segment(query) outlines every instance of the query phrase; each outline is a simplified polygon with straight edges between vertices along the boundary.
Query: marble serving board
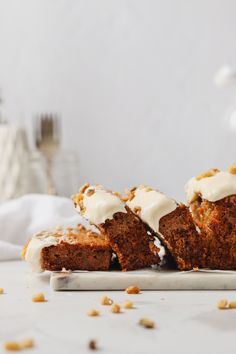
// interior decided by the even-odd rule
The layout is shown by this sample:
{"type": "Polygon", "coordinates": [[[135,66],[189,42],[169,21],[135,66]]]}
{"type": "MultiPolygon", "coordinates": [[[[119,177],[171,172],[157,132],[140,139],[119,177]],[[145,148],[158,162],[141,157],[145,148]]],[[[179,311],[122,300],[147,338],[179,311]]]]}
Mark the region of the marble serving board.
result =
{"type": "Polygon", "coordinates": [[[52,289],[57,291],[70,290],[123,290],[132,285],[138,286],[143,290],[236,290],[236,271],[210,271],[206,270],[196,271],[181,271],[165,270],[145,269],[143,270],[124,272],[118,271],[100,272],[96,271],[92,272],[85,271],[63,272],[53,272],[51,275],[50,282],[52,289]]]}

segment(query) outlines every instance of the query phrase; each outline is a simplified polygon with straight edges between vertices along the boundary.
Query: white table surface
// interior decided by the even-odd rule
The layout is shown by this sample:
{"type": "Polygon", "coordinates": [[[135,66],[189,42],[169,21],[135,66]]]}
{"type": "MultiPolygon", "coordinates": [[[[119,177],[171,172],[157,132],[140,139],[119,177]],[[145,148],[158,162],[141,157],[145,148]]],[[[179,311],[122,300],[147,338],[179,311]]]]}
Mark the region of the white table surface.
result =
{"type": "Polygon", "coordinates": [[[55,292],[49,288],[49,274],[36,276],[29,271],[26,264],[22,262],[0,262],[0,287],[5,288],[5,294],[0,296],[0,353],[4,353],[3,345],[4,341],[9,340],[23,339],[27,337],[34,338],[36,346],[32,349],[26,349],[26,353],[66,353],[70,354],[91,353],[87,346],[89,339],[96,339],[99,347],[99,353],[118,353],[129,354],[136,353],[187,354],[194,353],[235,354],[236,310],[218,310],[215,305],[220,298],[236,299],[236,291],[145,291],[138,295],[127,295],[124,291],[95,292],[55,292]],[[100,305],[100,297],[104,294],[110,296],[115,302],[120,303],[127,299],[131,299],[134,303],[136,308],[132,310],[126,310],[121,314],[115,314],[109,313],[109,307],[100,305]],[[154,320],[157,325],[156,329],[151,330],[140,327],[137,323],[141,317],[147,317],[154,320]],[[32,303],[31,296],[38,292],[44,292],[49,301],[45,303],[32,303]],[[101,317],[88,317],[86,313],[91,308],[101,309],[101,317]]]}

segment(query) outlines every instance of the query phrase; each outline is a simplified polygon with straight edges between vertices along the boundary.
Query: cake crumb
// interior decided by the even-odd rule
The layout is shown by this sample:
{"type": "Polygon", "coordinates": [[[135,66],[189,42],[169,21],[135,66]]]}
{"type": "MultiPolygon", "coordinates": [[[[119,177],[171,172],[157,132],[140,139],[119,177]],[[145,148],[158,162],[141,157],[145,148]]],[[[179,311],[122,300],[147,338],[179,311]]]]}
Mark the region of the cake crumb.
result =
{"type": "Polygon", "coordinates": [[[102,296],[101,301],[100,301],[102,305],[112,305],[113,304],[113,300],[106,296],[102,296]]]}
{"type": "Polygon", "coordinates": [[[226,309],[228,306],[228,300],[224,299],[220,300],[217,304],[218,309],[226,309]]]}
{"type": "Polygon", "coordinates": [[[87,314],[87,315],[93,317],[101,315],[100,314],[100,312],[99,311],[95,309],[92,309],[88,311],[87,314]]]}
{"type": "Polygon", "coordinates": [[[97,348],[97,344],[95,340],[90,340],[89,343],[89,349],[94,350],[98,349],[97,348]]]}
{"type": "Polygon", "coordinates": [[[11,341],[9,341],[5,343],[4,346],[5,350],[10,351],[17,351],[21,350],[21,347],[19,343],[17,342],[11,341]]]}
{"type": "Polygon", "coordinates": [[[40,293],[33,295],[32,300],[34,302],[46,302],[46,301],[45,297],[43,293],[40,293]]]}
{"type": "Polygon", "coordinates": [[[193,271],[196,272],[200,271],[199,270],[199,268],[197,267],[193,267],[193,271]]]}
{"type": "Polygon", "coordinates": [[[229,308],[232,309],[236,309],[236,301],[231,301],[229,304],[229,308]]]}
{"type": "Polygon", "coordinates": [[[131,294],[139,294],[140,292],[140,288],[136,286],[130,286],[126,289],[126,293],[131,294]]]}
{"type": "Polygon", "coordinates": [[[0,294],[4,294],[4,289],[2,288],[0,288],[0,294]]]}
{"type": "Polygon", "coordinates": [[[142,318],[141,320],[140,318],[139,325],[140,325],[146,328],[152,329],[155,328],[155,322],[146,318],[142,318]]]}
{"type": "Polygon", "coordinates": [[[126,300],[123,305],[125,309],[132,309],[133,307],[133,302],[129,300],[126,300]]]}
{"type": "Polygon", "coordinates": [[[111,308],[111,312],[114,313],[120,313],[121,312],[120,307],[118,304],[113,304],[111,308]]]}

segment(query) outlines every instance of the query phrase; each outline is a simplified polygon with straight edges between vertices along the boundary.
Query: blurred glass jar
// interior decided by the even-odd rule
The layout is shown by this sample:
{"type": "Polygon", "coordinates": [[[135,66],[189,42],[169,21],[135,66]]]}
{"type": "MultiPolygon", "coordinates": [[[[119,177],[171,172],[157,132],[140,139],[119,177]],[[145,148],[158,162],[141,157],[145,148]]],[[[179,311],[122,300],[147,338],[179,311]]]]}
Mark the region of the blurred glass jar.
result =
{"type": "Polygon", "coordinates": [[[36,193],[43,194],[47,193],[47,186],[46,167],[46,163],[45,159],[39,151],[35,150],[34,150],[32,151],[31,151],[29,159],[30,159],[30,166],[31,182],[31,186],[29,186],[29,189],[30,193],[36,193]]]}
{"type": "MultiPolygon", "coordinates": [[[[65,151],[59,151],[55,156],[52,162],[52,179],[56,195],[62,196],[69,197],[77,191],[78,185],[78,156],[75,152],[65,151]]],[[[37,193],[48,194],[47,168],[47,163],[43,155],[38,151],[36,150],[31,153],[31,174],[33,177],[33,181],[31,191],[33,193],[37,193]]]]}
{"type": "Polygon", "coordinates": [[[69,197],[77,191],[78,187],[78,155],[74,152],[60,150],[55,156],[52,167],[52,174],[56,192],[57,195],[69,197]]]}

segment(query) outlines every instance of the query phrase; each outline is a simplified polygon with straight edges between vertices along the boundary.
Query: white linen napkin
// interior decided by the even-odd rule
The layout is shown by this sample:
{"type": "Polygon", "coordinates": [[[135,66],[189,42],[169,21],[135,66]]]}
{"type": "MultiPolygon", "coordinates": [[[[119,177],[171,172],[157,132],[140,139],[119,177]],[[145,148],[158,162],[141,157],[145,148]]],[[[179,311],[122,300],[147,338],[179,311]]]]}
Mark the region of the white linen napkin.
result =
{"type": "Polygon", "coordinates": [[[0,261],[2,260],[19,259],[22,247],[31,236],[36,232],[55,227],[60,226],[66,227],[69,226],[73,227],[80,223],[88,226],[88,223],[75,211],[72,200],[68,198],[54,196],[35,194],[29,194],[17,199],[11,200],[0,204],[0,261]]]}

